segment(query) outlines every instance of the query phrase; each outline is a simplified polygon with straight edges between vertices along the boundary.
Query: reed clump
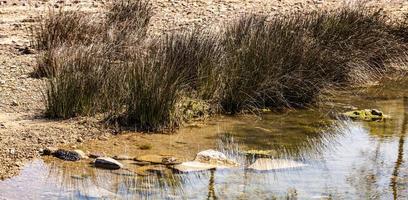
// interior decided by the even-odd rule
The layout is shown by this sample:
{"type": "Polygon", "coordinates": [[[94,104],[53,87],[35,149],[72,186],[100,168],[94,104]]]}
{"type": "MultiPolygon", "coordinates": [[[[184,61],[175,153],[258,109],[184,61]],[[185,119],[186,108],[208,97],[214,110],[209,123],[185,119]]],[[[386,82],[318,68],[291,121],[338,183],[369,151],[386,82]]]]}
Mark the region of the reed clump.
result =
{"type": "Polygon", "coordinates": [[[164,34],[160,37],[147,35],[152,11],[150,3],[144,0],[116,2],[96,23],[86,23],[82,14],[78,13],[53,12],[42,22],[33,39],[36,48],[44,53],[39,57],[42,68],[36,72],[44,71],[48,81],[46,92],[48,117],[64,118],[101,113],[106,113],[109,118],[119,120],[122,125],[134,127],[139,130],[156,131],[175,129],[188,119],[214,112],[232,114],[263,109],[302,108],[312,105],[324,90],[347,85],[362,83],[373,77],[386,76],[388,63],[397,60],[407,49],[407,33],[408,23],[402,19],[391,21],[382,13],[361,7],[308,13],[296,13],[289,16],[275,16],[248,14],[226,24],[216,31],[208,28],[178,31],[164,34]],[[82,29],[78,32],[72,34],[68,29],[82,29]],[[189,103],[185,99],[194,101],[195,108],[189,103]],[[61,23],[69,21],[67,25],[61,23]]]}

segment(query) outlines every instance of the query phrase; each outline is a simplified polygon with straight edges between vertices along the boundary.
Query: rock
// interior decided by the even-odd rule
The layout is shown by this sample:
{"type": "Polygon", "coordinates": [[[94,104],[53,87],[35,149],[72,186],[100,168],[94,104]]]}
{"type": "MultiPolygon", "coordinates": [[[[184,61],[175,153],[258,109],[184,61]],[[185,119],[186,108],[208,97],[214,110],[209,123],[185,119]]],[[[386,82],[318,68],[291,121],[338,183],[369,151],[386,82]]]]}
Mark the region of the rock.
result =
{"type": "Polygon", "coordinates": [[[187,161],[189,162],[184,162],[180,164],[174,165],[171,168],[179,172],[187,173],[190,172],[195,172],[208,170],[217,169],[230,169],[231,167],[232,166],[218,165],[213,164],[198,162],[200,161],[187,161]]]}
{"type": "Polygon", "coordinates": [[[141,166],[149,165],[152,163],[149,162],[137,161],[136,160],[134,164],[141,166]]]}
{"type": "Polygon", "coordinates": [[[358,110],[346,112],[341,114],[341,116],[347,117],[354,120],[371,121],[381,121],[384,119],[389,118],[388,116],[384,115],[381,111],[374,109],[365,109],[363,110],[358,110]]]}
{"type": "Polygon", "coordinates": [[[20,54],[24,55],[29,54],[34,54],[35,52],[34,50],[28,47],[19,47],[17,48],[20,53],[20,54]]]}
{"type": "Polygon", "coordinates": [[[51,147],[47,147],[43,150],[42,155],[51,155],[55,153],[58,149],[59,148],[51,147]]]}
{"type": "Polygon", "coordinates": [[[180,162],[174,157],[167,157],[162,159],[162,164],[167,165],[181,164],[180,163],[182,162],[180,162]]]}
{"type": "Polygon", "coordinates": [[[89,157],[81,150],[74,150],[74,152],[76,152],[80,157],[80,159],[89,159],[89,157]]]}
{"type": "Polygon", "coordinates": [[[185,173],[202,171],[214,169],[218,168],[217,167],[216,165],[208,164],[209,163],[204,163],[197,161],[187,161],[189,162],[184,162],[180,164],[172,166],[171,168],[179,172],[185,173]]]}
{"type": "Polygon", "coordinates": [[[110,169],[118,169],[123,168],[123,164],[122,164],[114,159],[107,157],[100,157],[96,159],[94,163],[95,167],[99,168],[110,169]]]}
{"type": "Polygon", "coordinates": [[[147,165],[145,166],[144,166],[136,168],[134,172],[139,175],[144,176],[149,175],[149,173],[163,174],[162,173],[167,169],[168,171],[168,168],[167,168],[162,165],[147,165]]]}
{"type": "Polygon", "coordinates": [[[93,153],[89,153],[88,156],[90,158],[94,158],[105,157],[105,154],[97,152],[91,152],[93,153]]]}
{"type": "Polygon", "coordinates": [[[149,155],[143,155],[136,158],[134,159],[137,161],[143,162],[147,162],[155,164],[163,164],[168,161],[174,161],[175,164],[176,162],[176,158],[169,156],[156,155],[152,154],[147,154],[149,155]]]}
{"type": "Polygon", "coordinates": [[[177,171],[185,173],[192,172],[208,170],[215,169],[226,169],[239,166],[239,164],[232,160],[228,159],[226,155],[221,152],[213,150],[209,149],[211,150],[200,151],[202,152],[197,153],[196,157],[194,161],[184,162],[183,163],[172,166],[171,168],[177,171]]]}
{"type": "Polygon", "coordinates": [[[241,153],[245,154],[247,156],[258,158],[263,158],[272,157],[277,155],[277,152],[274,150],[247,150],[245,151],[241,151],[241,153]]]}
{"type": "Polygon", "coordinates": [[[82,143],[84,141],[80,136],[78,139],[77,137],[77,142],[82,143]]]}
{"type": "Polygon", "coordinates": [[[247,167],[250,169],[260,171],[267,171],[274,170],[289,169],[298,168],[306,166],[305,164],[295,161],[291,160],[281,159],[276,159],[262,158],[258,158],[254,163],[247,167]]]}
{"type": "Polygon", "coordinates": [[[86,174],[81,174],[83,175],[72,175],[71,178],[79,180],[82,180],[90,177],[90,176],[86,174]]]}
{"type": "Polygon", "coordinates": [[[218,165],[223,165],[238,166],[239,164],[232,160],[228,159],[224,153],[210,149],[211,150],[200,151],[202,152],[197,153],[195,160],[200,162],[218,165]]]}
{"type": "Polygon", "coordinates": [[[114,158],[112,159],[119,160],[134,160],[134,158],[126,155],[117,155],[112,157],[114,158]]]}
{"type": "Polygon", "coordinates": [[[16,100],[12,100],[11,104],[9,105],[14,106],[19,106],[19,104],[16,100]]]}
{"type": "Polygon", "coordinates": [[[136,176],[136,174],[128,170],[124,170],[120,169],[120,170],[113,171],[110,173],[120,176],[132,177],[136,176]]]}
{"type": "Polygon", "coordinates": [[[118,197],[116,194],[100,187],[94,186],[90,186],[92,187],[80,187],[79,192],[81,196],[85,197],[85,199],[117,199],[118,197]]]}
{"type": "Polygon", "coordinates": [[[79,161],[81,159],[81,155],[78,153],[74,151],[69,151],[61,149],[59,149],[51,155],[53,155],[53,156],[63,160],[70,161],[79,161]]]}

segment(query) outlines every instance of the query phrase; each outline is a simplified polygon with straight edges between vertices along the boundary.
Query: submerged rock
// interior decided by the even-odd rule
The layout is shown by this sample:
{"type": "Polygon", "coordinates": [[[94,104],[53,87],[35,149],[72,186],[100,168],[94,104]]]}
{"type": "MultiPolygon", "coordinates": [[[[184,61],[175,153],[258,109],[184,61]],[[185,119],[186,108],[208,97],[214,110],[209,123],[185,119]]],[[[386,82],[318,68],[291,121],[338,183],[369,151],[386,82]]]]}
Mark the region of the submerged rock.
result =
{"type": "Polygon", "coordinates": [[[172,168],[179,172],[187,173],[190,172],[195,172],[209,170],[218,168],[217,167],[217,166],[212,164],[204,163],[197,161],[187,161],[189,162],[184,162],[180,164],[176,165],[175,164],[172,168]]]}
{"type": "Polygon", "coordinates": [[[126,155],[117,155],[112,157],[114,158],[112,159],[119,160],[134,160],[134,158],[126,155]]]}
{"type": "Polygon", "coordinates": [[[86,174],[81,174],[83,175],[72,175],[71,178],[79,180],[82,180],[90,177],[90,176],[86,174]]]}
{"type": "Polygon", "coordinates": [[[162,165],[145,165],[147,166],[138,167],[134,172],[139,175],[148,175],[150,173],[160,174],[164,172],[164,171],[169,169],[162,165]]]}
{"type": "Polygon", "coordinates": [[[380,111],[375,109],[366,109],[362,110],[359,110],[351,111],[343,113],[342,114],[341,116],[347,117],[354,120],[371,121],[381,121],[389,117],[385,115],[380,111]]]}
{"type": "Polygon", "coordinates": [[[200,151],[202,152],[197,153],[195,160],[200,162],[218,165],[236,166],[240,165],[239,164],[232,160],[227,158],[227,156],[223,153],[215,150],[209,149],[211,150],[200,151]]]}
{"type": "Polygon", "coordinates": [[[274,170],[289,169],[298,168],[306,166],[306,165],[300,162],[294,161],[293,160],[279,159],[259,158],[254,163],[247,167],[250,169],[260,171],[267,171],[274,170]]]}
{"type": "Polygon", "coordinates": [[[71,151],[60,149],[59,149],[53,153],[52,154],[53,156],[63,160],[70,161],[79,161],[81,159],[81,155],[77,152],[75,151],[71,151]]]}
{"type": "Polygon", "coordinates": [[[154,164],[160,164],[169,165],[178,164],[180,163],[177,158],[170,156],[166,156],[150,154],[148,155],[143,155],[136,158],[134,159],[137,161],[142,162],[146,162],[154,164]]]}
{"type": "Polygon", "coordinates": [[[273,150],[244,150],[246,151],[242,151],[240,152],[247,156],[258,158],[264,158],[276,156],[278,154],[277,151],[273,150]]]}
{"type": "Polygon", "coordinates": [[[170,165],[178,164],[182,163],[178,161],[177,158],[173,157],[167,157],[162,159],[162,164],[166,165],[170,165]]]}
{"type": "Polygon", "coordinates": [[[232,160],[227,158],[227,156],[223,153],[215,150],[209,149],[211,150],[207,150],[197,153],[195,160],[193,161],[184,162],[180,164],[174,165],[172,168],[180,172],[192,172],[208,170],[215,169],[226,169],[239,166],[239,164],[232,160]]]}
{"type": "Polygon", "coordinates": [[[100,157],[96,159],[94,163],[94,166],[98,168],[109,169],[114,169],[112,170],[123,168],[123,164],[122,164],[114,159],[107,157],[100,157]]]}
{"type": "Polygon", "coordinates": [[[116,194],[105,189],[100,187],[94,186],[90,186],[92,187],[80,187],[80,191],[79,191],[81,196],[85,197],[85,199],[114,199],[118,198],[117,194],[116,194]]]}

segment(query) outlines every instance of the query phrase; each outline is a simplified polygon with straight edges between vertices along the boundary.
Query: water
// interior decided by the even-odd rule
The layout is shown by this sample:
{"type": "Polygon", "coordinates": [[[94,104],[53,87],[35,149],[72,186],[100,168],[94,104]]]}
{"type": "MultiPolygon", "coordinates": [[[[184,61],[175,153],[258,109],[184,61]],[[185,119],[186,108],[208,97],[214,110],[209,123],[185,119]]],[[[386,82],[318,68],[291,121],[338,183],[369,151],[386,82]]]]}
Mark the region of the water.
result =
{"type": "Polygon", "coordinates": [[[206,123],[204,127],[191,127],[182,129],[179,133],[171,135],[153,135],[125,134],[108,141],[94,141],[79,147],[85,150],[116,154],[139,155],[149,153],[174,155],[185,160],[191,160],[197,152],[212,148],[225,152],[231,158],[241,162],[248,162],[237,151],[253,149],[275,151],[271,157],[298,161],[308,165],[302,168],[259,172],[243,168],[184,174],[175,173],[163,166],[157,166],[155,170],[146,173],[142,176],[133,172],[141,168],[130,161],[124,163],[130,170],[113,171],[97,169],[90,166],[88,162],[64,162],[51,158],[33,161],[26,166],[19,176],[0,182],[1,199],[178,199],[408,199],[408,167],[407,158],[408,150],[406,137],[408,130],[408,100],[402,97],[408,94],[408,90],[404,84],[392,84],[362,91],[345,92],[339,95],[333,103],[326,105],[321,109],[283,112],[283,114],[270,113],[265,115],[262,120],[248,116],[236,118],[222,117],[206,123]],[[333,110],[337,112],[348,110],[348,106],[379,109],[393,118],[382,122],[356,122],[344,120],[332,120],[328,113],[333,110]],[[134,145],[147,142],[152,146],[152,150],[140,150],[134,145]]]}

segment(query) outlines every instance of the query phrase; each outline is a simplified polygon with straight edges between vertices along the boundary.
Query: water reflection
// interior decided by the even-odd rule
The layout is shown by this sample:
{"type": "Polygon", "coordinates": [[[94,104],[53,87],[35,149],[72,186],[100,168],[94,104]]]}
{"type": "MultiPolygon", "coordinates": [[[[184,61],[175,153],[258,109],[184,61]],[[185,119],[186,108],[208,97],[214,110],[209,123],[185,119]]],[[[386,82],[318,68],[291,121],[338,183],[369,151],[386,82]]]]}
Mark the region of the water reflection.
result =
{"type": "Polygon", "coordinates": [[[391,181],[391,185],[393,192],[393,196],[394,200],[398,199],[399,195],[399,189],[397,185],[401,166],[403,164],[404,160],[403,155],[404,157],[404,150],[405,136],[407,132],[408,120],[408,97],[404,97],[403,103],[404,107],[404,115],[403,117],[400,136],[398,144],[398,154],[394,169],[392,174],[391,181]]]}

